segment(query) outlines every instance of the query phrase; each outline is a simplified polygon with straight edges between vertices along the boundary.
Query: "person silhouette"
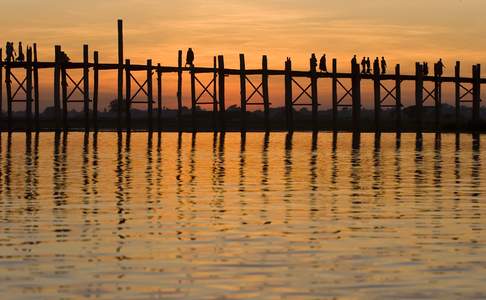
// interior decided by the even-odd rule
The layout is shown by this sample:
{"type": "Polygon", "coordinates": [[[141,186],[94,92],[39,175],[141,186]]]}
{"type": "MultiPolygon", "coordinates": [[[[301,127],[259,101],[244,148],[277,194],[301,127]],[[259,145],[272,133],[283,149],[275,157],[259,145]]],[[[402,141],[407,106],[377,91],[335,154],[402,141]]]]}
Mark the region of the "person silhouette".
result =
{"type": "Polygon", "coordinates": [[[193,48],[189,48],[186,55],[186,62],[185,66],[190,65],[188,66],[193,67],[194,65],[194,57],[195,59],[194,53],[192,49],[193,48]]]}
{"type": "Polygon", "coordinates": [[[366,68],[367,62],[366,64],[366,59],[364,56],[361,62],[362,70],[362,71],[361,73],[365,74],[366,72],[366,68]]]}
{"type": "Polygon", "coordinates": [[[386,74],[387,66],[387,64],[385,59],[382,55],[381,62],[381,74],[386,74]]]}
{"type": "Polygon", "coordinates": [[[423,72],[424,76],[428,76],[429,72],[429,67],[427,62],[424,62],[423,65],[423,72]]]}
{"type": "Polygon", "coordinates": [[[8,62],[14,61],[14,57],[15,51],[13,46],[13,42],[8,42],[7,40],[6,47],[6,57],[5,61],[8,62]]]}
{"type": "Polygon", "coordinates": [[[312,71],[316,71],[317,67],[317,59],[315,54],[313,52],[310,59],[310,70],[312,71]]]}
{"type": "Polygon", "coordinates": [[[323,55],[320,60],[319,67],[320,71],[323,72],[327,73],[328,72],[327,69],[327,65],[326,54],[323,54],[323,55]]]}
{"type": "Polygon", "coordinates": [[[22,42],[19,42],[18,47],[18,55],[16,60],[19,62],[23,62],[25,58],[22,47],[22,42]]]}
{"type": "Polygon", "coordinates": [[[436,73],[437,76],[440,77],[443,75],[443,70],[445,69],[445,65],[443,63],[441,58],[440,58],[436,65],[437,70],[436,73]]]}
{"type": "Polygon", "coordinates": [[[369,57],[367,57],[366,62],[366,67],[367,67],[366,69],[366,73],[369,74],[371,73],[371,62],[369,57]]]}

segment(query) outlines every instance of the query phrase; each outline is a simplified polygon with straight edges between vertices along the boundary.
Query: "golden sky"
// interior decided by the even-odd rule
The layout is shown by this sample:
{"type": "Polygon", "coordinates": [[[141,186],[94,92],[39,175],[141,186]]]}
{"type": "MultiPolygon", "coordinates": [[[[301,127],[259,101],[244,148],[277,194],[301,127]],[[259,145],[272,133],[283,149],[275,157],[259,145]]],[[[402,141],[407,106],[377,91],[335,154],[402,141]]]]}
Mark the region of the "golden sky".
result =
{"type": "Polygon", "coordinates": [[[116,19],[124,19],[126,57],[131,58],[133,62],[144,62],[148,57],[165,65],[175,65],[177,61],[177,49],[195,48],[197,65],[211,65],[213,55],[224,54],[227,67],[238,67],[238,53],[245,53],[248,67],[259,67],[262,54],[268,54],[270,68],[282,68],[286,56],[292,56],[294,69],[307,69],[310,52],[327,53],[329,58],[337,57],[344,71],[349,69],[349,59],[354,54],[360,56],[386,56],[390,65],[401,63],[403,72],[411,72],[415,61],[434,61],[439,57],[444,58],[450,74],[455,60],[459,59],[464,62],[464,72],[469,75],[471,63],[486,62],[486,5],[485,0],[366,0],[342,0],[338,1],[310,0],[247,0],[243,1],[227,0],[181,0],[177,1],[155,0],[87,0],[81,1],[39,0],[19,0],[2,2],[3,15],[0,19],[2,45],[6,40],[23,41],[27,44],[37,41],[41,60],[52,60],[54,44],[60,44],[73,60],[81,60],[82,44],[88,43],[91,50],[99,50],[102,62],[116,62],[116,19]]]}

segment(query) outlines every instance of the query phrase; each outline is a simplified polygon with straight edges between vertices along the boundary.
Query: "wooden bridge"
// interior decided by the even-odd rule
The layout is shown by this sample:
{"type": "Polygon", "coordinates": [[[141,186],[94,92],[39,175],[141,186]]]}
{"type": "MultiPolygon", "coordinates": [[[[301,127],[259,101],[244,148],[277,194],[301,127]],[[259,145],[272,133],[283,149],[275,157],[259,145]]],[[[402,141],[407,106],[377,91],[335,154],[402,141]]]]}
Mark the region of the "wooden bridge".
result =
{"type": "Polygon", "coordinates": [[[190,72],[191,98],[191,126],[193,131],[198,131],[197,117],[199,105],[209,105],[212,111],[215,130],[226,131],[227,112],[225,97],[225,80],[227,76],[240,76],[240,130],[247,131],[247,106],[254,105],[263,108],[264,129],[270,130],[269,76],[283,76],[285,80],[285,128],[292,132],[297,122],[294,117],[296,106],[310,106],[312,130],[320,130],[318,110],[319,104],[317,83],[319,79],[330,79],[332,83],[332,129],[338,130],[339,108],[350,108],[352,113],[351,127],[353,131],[360,131],[362,105],[361,100],[361,85],[364,80],[373,81],[374,90],[374,129],[379,132],[382,127],[382,114],[385,108],[394,111],[395,129],[400,132],[402,125],[402,99],[401,86],[404,81],[415,81],[415,130],[422,131],[424,122],[424,107],[433,107],[435,112],[434,122],[436,131],[440,131],[442,122],[442,83],[451,83],[455,84],[455,123],[457,129],[461,129],[461,104],[472,103],[471,125],[475,128],[480,128],[480,96],[481,86],[486,80],[481,77],[480,64],[472,66],[472,77],[462,77],[460,61],[455,63],[455,77],[425,76],[422,64],[416,62],[415,75],[400,74],[400,65],[396,65],[393,74],[380,74],[379,62],[375,60],[372,74],[362,74],[356,61],[351,61],[351,73],[338,73],[337,60],[333,59],[331,72],[318,72],[312,64],[308,71],[293,70],[290,59],[286,60],[284,70],[269,70],[267,56],[262,56],[262,69],[246,69],[245,56],[240,54],[240,69],[225,68],[223,55],[215,57],[212,67],[183,66],[182,51],[178,52],[178,65],[173,67],[154,64],[149,58],[144,65],[131,63],[123,54],[123,34],[122,21],[118,19],[118,63],[100,63],[98,51],[93,52],[93,61],[89,61],[89,45],[83,45],[83,62],[68,62],[63,58],[61,46],[55,46],[55,62],[43,62],[38,60],[36,44],[26,50],[26,60],[22,62],[9,62],[4,60],[0,48],[0,107],[2,128],[8,130],[98,130],[99,73],[105,70],[118,70],[117,97],[117,116],[112,129],[131,130],[131,106],[138,103],[146,104],[147,118],[145,130],[165,130],[162,115],[164,100],[162,96],[162,75],[166,73],[177,73],[177,117],[180,131],[183,110],[182,91],[182,72],[190,72]],[[50,126],[41,124],[39,116],[39,69],[54,69],[53,99],[54,115],[50,126]],[[69,104],[78,102],[83,104],[84,119],[82,128],[73,128],[68,117],[69,104]],[[23,126],[14,126],[13,104],[19,102],[25,104],[25,117],[22,121],[23,126]],[[207,83],[200,79],[199,74],[212,74],[211,80],[207,83]],[[73,78],[72,70],[82,70],[81,79],[73,78]],[[7,107],[5,117],[3,103],[3,87],[5,91],[7,107]],[[144,81],[137,81],[136,72],[144,72],[144,81]],[[427,89],[424,82],[433,82],[433,89],[427,89]],[[73,99],[77,90],[82,95],[82,99],[73,99]],[[143,95],[144,100],[135,100],[138,95],[143,95]],[[211,101],[202,100],[204,96],[209,96],[211,101]],[[90,80],[93,80],[92,91],[90,91],[90,80]],[[254,75],[261,76],[257,83],[254,75]],[[5,87],[2,80],[5,72],[5,87]]]}

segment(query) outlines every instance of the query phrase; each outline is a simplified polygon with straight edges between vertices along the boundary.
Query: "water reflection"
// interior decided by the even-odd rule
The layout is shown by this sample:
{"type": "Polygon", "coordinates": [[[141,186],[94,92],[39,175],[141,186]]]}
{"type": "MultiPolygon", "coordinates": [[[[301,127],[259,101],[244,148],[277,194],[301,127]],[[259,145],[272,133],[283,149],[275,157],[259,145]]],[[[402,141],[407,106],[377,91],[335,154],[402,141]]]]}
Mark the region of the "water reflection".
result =
{"type": "Polygon", "coordinates": [[[423,134],[283,133],[152,133],[121,133],[3,133],[0,137],[0,289],[8,292],[13,298],[78,298],[83,297],[156,298],[162,295],[174,298],[238,297],[243,298],[344,298],[447,297],[453,293],[459,298],[483,297],[484,249],[485,209],[481,202],[486,191],[482,163],[484,152],[478,135],[423,134]]]}

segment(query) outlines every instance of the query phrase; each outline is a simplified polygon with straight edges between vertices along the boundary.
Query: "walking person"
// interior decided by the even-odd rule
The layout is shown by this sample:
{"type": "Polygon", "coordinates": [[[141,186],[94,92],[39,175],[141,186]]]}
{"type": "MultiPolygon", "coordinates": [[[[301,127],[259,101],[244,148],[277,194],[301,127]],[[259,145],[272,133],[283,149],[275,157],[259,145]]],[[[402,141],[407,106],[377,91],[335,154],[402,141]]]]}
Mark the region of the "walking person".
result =
{"type": "Polygon", "coordinates": [[[386,74],[387,68],[387,63],[384,57],[382,55],[381,62],[381,74],[386,74]]]}
{"type": "Polygon", "coordinates": [[[366,72],[366,68],[367,64],[366,59],[364,56],[361,62],[362,70],[362,72],[360,73],[365,74],[366,72]]]}
{"type": "Polygon", "coordinates": [[[326,54],[323,54],[323,55],[320,60],[319,64],[319,68],[321,72],[327,73],[328,72],[327,69],[327,65],[326,54]]]}
{"type": "Polygon", "coordinates": [[[310,70],[315,72],[317,69],[317,59],[315,54],[313,52],[310,59],[310,70]]]}
{"type": "Polygon", "coordinates": [[[443,70],[445,69],[445,65],[443,63],[441,58],[440,58],[436,65],[437,71],[436,69],[436,74],[439,78],[440,77],[443,75],[443,70]]]}
{"type": "Polygon", "coordinates": [[[7,40],[6,47],[6,62],[9,62],[14,61],[14,55],[16,55],[13,45],[13,42],[8,42],[7,40]]]}
{"type": "Polygon", "coordinates": [[[423,65],[423,72],[424,76],[428,76],[429,72],[429,67],[427,62],[424,62],[423,65]]]}
{"type": "Polygon", "coordinates": [[[371,74],[371,62],[369,57],[367,57],[366,61],[366,65],[367,69],[366,72],[367,74],[371,74]]]}
{"type": "Polygon", "coordinates": [[[22,42],[19,42],[18,49],[18,56],[16,60],[19,62],[23,62],[25,58],[22,47],[22,42]]]}
{"type": "Polygon", "coordinates": [[[194,65],[194,60],[195,58],[194,53],[192,49],[193,48],[189,48],[186,55],[186,62],[185,66],[190,65],[188,66],[193,67],[194,65]]]}

